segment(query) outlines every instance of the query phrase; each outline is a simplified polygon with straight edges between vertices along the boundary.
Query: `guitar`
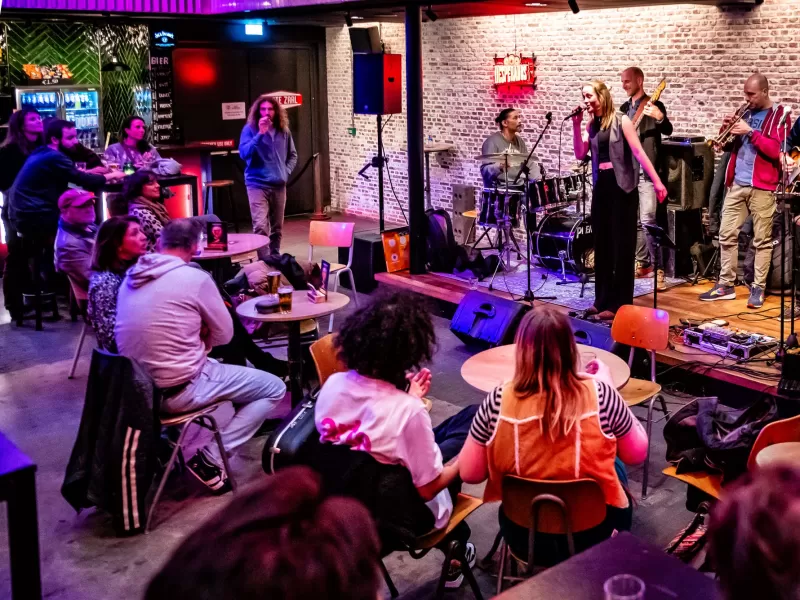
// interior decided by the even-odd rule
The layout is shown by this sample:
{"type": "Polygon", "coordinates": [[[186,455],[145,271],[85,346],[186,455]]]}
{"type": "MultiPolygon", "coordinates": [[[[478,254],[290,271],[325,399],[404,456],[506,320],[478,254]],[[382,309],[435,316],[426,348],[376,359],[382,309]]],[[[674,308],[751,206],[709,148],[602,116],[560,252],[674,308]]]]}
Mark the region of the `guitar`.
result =
{"type": "Polygon", "coordinates": [[[638,129],[639,126],[644,116],[644,110],[648,103],[649,102],[654,103],[659,100],[660,96],[667,86],[667,81],[663,78],[651,96],[641,102],[633,120],[634,129],[638,129]]]}

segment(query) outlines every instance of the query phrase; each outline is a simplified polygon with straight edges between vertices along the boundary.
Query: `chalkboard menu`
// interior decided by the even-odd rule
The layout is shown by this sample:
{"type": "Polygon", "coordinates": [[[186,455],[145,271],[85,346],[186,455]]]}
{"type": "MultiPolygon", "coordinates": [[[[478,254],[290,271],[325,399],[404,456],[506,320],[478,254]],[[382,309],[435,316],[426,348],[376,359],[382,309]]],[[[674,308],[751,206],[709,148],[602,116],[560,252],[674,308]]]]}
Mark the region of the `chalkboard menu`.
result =
{"type": "MultiPolygon", "coordinates": [[[[154,145],[162,145],[176,143],[181,143],[180,136],[175,125],[174,116],[173,64],[171,47],[163,47],[157,38],[151,46],[150,61],[152,96],[152,128],[153,132],[152,136],[154,145]]],[[[158,33],[163,37],[163,32],[158,33]]]]}

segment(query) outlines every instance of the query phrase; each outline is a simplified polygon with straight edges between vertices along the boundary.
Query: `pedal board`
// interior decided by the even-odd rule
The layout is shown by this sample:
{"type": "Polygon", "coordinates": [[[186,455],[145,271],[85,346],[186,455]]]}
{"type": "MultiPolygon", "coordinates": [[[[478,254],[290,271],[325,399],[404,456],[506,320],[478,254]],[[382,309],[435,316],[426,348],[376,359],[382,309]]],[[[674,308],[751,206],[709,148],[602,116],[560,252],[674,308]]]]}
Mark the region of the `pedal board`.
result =
{"type": "Polygon", "coordinates": [[[721,327],[708,324],[695,327],[687,327],[683,332],[683,341],[686,346],[699,348],[704,351],[725,357],[741,360],[749,359],[777,347],[778,340],[772,337],[727,327],[721,327]]]}

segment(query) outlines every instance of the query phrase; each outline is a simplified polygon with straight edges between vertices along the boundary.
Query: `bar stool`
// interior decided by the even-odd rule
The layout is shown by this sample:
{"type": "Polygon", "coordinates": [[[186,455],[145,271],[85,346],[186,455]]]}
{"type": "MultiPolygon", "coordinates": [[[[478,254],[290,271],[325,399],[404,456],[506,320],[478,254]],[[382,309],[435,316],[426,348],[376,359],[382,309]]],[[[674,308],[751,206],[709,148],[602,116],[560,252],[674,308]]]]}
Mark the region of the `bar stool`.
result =
{"type": "Polygon", "coordinates": [[[226,474],[231,485],[232,491],[235,492],[237,487],[230,468],[226,451],[224,447],[219,429],[215,418],[210,414],[227,401],[221,400],[192,412],[176,414],[162,414],[160,418],[161,427],[178,426],[182,429],[163,474],[150,508],[145,528],[145,533],[149,532],[154,519],[155,510],[159,502],[169,475],[177,459],[183,464],[182,448],[189,425],[193,423],[212,432],[220,452],[226,474]]]}
{"type": "Polygon", "coordinates": [[[209,199],[211,196],[212,205],[215,211],[217,208],[216,203],[216,199],[213,195],[213,190],[218,189],[225,192],[233,221],[235,232],[239,232],[237,215],[236,211],[235,202],[232,192],[232,188],[234,184],[234,180],[211,180],[204,183],[204,214],[209,214],[209,199]]]}
{"type": "Polygon", "coordinates": [[[44,291],[45,281],[43,277],[42,270],[47,267],[48,275],[52,275],[53,270],[52,265],[53,241],[37,236],[26,236],[18,232],[30,274],[33,289],[27,293],[23,292],[22,296],[23,302],[17,321],[17,326],[23,326],[25,318],[25,307],[33,303],[35,311],[35,330],[40,332],[43,328],[42,323],[42,308],[45,303],[49,304],[52,312],[52,320],[60,319],[55,292],[44,291]]]}

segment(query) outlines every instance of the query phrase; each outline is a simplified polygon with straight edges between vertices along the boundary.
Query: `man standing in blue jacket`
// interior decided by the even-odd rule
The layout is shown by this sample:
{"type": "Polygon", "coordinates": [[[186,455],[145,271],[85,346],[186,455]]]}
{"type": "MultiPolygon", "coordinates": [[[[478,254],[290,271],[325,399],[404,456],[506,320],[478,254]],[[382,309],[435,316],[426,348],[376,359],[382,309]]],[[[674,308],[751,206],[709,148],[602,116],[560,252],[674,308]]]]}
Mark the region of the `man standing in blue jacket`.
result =
{"type": "Polygon", "coordinates": [[[297,162],[297,154],[291,133],[288,127],[288,117],[285,110],[276,99],[262,94],[252,106],[241,134],[239,149],[240,156],[246,162],[245,179],[254,233],[270,237],[269,248],[259,249],[259,258],[264,259],[273,254],[280,254],[280,248],[286,201],[286,183],[297,162]]]}

